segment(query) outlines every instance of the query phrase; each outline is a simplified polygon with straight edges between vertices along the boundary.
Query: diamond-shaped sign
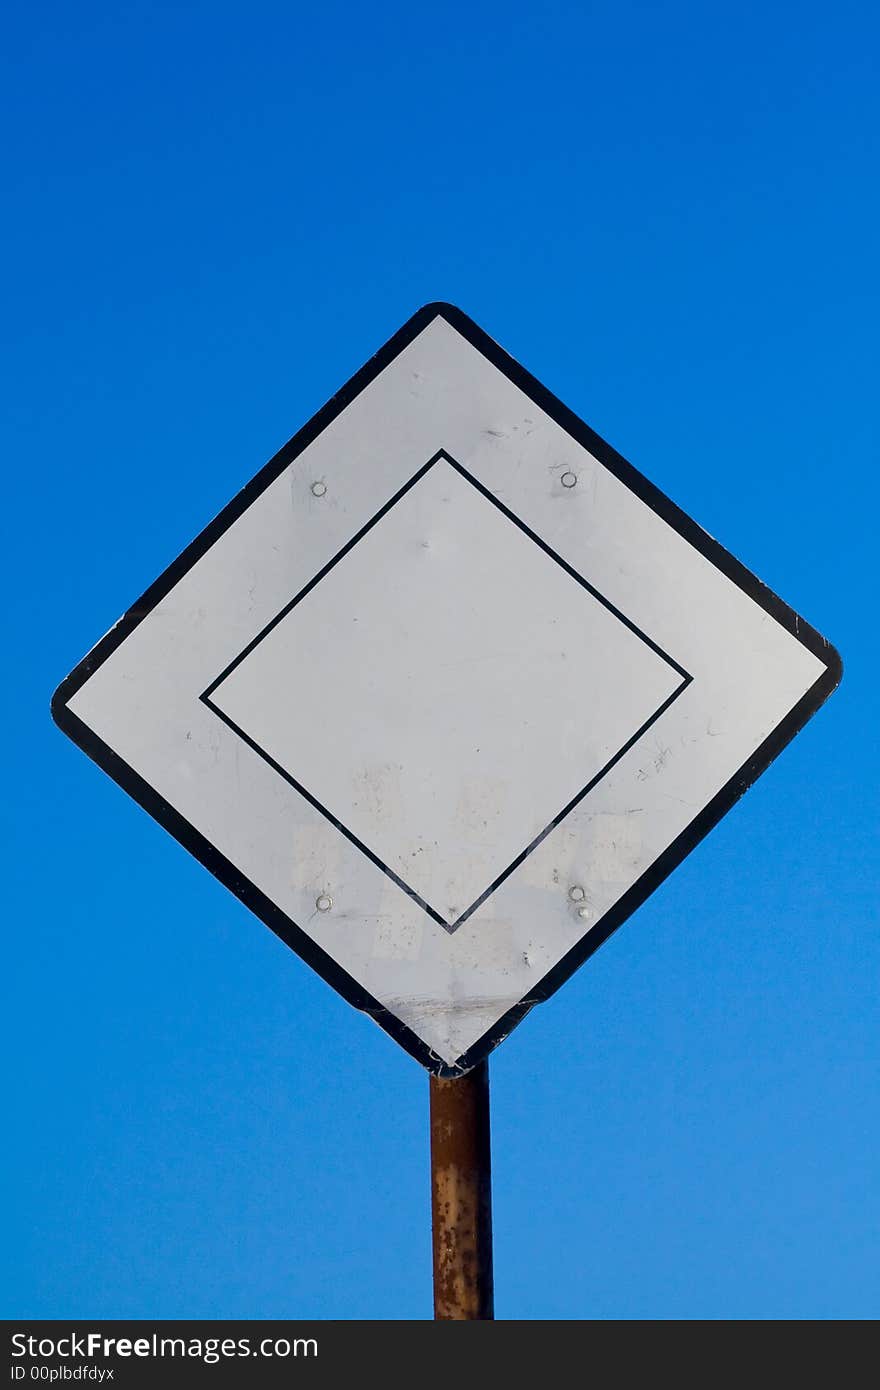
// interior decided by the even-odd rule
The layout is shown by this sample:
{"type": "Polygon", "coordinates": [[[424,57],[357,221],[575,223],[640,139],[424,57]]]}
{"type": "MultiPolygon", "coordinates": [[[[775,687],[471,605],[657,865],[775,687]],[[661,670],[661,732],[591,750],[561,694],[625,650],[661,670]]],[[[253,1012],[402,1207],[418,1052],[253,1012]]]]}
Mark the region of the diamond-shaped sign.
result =
{"type": "Polygon", "coordinates": [[[329,982],[433,1071],[451,1076],[473,1065],[595,950],[717,821],[836,686],[841,667],[835,650],[454,308],[432,304],[421,310],[224,510],[62,684],[52,704],[59,725],[329,982]]]}

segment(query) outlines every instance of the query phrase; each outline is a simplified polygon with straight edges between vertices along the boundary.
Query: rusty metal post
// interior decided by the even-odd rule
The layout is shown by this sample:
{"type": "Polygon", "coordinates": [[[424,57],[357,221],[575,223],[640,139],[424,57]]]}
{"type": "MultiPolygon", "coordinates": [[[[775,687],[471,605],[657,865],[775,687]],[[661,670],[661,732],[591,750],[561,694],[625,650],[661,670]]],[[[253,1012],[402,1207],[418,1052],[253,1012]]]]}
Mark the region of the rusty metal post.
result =
{"type": "Polygon", "coordinates": [[[494,1318],[491,1200],[491,1177],[488,1061],[484,1061],[464,1076],[450,1080],[430,1076],[430,1104],[434,1301],[435,1320],[490,1320],[494,1318]]]}

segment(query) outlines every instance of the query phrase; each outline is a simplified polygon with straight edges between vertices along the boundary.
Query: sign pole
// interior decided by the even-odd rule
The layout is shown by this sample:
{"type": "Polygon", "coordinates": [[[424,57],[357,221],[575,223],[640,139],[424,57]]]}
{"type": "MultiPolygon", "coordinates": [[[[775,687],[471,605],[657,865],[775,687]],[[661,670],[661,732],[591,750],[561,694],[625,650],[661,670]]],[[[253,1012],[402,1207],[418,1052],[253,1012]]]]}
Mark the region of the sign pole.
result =
{"type": "Polygon", "coordinates": [[[489,1084],[488,1060],[484,1060],[460,1078],[446,1079],[430,1076],[430,1102],[434,1317],[440,1320],[493,1320],[494,1314],[491,1195],[489,1084]]]}

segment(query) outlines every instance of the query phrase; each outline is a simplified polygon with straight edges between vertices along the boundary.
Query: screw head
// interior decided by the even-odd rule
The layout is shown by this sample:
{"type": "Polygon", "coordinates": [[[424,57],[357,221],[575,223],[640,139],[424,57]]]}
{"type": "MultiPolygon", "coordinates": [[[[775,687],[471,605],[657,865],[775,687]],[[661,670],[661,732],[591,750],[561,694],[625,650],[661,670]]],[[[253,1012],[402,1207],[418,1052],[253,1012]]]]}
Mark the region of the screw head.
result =
{"type": "Polygon", "coordinates": [[[562,475],[560,480],[563,487],[570,489],[574,487],[578,480],[577,475],[570,471],[566,471],[562,475]]]}
{"type": "Polygon", "coordinates": [[[327,486],[323,481],[317,480],[311,484],[311,492],[314,497],[323,497],[327,491],[327,486]]]}
{"type": "Polygon", "coordinates": [[[575,885],[570,888],[568,893],[569,899],[573,902],[582,902],[585,898],[586,895],[583,886],[575,885]]]}
{"type": "Polygon", "coordinates": [[[583,905],[577,909],[577,917],[583,920],[589,920],[591,916],[591,910],[587,905],[583,905]]]}
{"type": "Polygon", "coordinates": [[[320,894],[316,900],[316,907],[319,912],[327,912],[332,908],[333,902],[332,897],[326,894],[320,894]]]}

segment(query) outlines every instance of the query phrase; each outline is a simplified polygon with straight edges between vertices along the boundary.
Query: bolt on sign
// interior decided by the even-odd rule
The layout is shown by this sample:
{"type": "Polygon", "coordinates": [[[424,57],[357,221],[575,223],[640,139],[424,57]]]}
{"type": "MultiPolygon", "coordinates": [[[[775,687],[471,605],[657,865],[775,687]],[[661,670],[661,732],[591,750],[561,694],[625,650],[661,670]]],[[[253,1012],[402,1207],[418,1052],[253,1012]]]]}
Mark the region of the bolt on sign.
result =
{"type": "Polygon", "coordinates": [[[826,641],[457,309],[434,303],[420,310],[216,517],[61,684],[52,707],[60,727],[298,954],[436,1075],[455,1076],[471,1068],[596,950],[719,820],[838,684],[841,661],[826,641]]]}

